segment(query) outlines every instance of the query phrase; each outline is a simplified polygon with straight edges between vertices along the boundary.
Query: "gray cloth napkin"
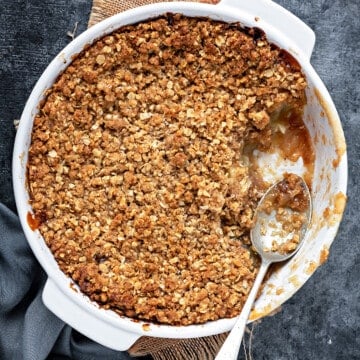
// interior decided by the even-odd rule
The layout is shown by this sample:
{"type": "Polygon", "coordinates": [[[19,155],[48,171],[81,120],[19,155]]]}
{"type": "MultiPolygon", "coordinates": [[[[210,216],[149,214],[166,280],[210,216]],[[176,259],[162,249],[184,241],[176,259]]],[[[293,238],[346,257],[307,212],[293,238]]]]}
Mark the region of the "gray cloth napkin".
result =
{"type": "Polygon", "coordinates": [[[41,297],[43,287],[46,279],[46,275],[36,260],[24,236],[17,216],[0,203],[0,359],[9,360],[75,359],[85,360],[112,359],[131,359],[126,353],[113,351],[93,342],[69,327],[47,309],[42,302],[41,297]]]}

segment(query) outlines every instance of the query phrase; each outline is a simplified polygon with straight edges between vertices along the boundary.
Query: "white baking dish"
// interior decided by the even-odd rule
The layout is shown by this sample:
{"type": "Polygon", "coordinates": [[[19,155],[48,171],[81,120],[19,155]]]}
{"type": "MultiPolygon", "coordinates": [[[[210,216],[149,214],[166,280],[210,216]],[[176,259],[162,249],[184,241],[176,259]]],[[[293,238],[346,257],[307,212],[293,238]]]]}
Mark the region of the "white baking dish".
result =
{"type": "MultiPolygon", "coordinates": [[[[301,65],[309,85],[307,91],[308,102],[305,111],[305,122],[314,141],[316,153],[316,160],[312,190],[314,215],[305,245],[290,262],[272,274],[256,304],[251,319],[255,319],[266,315],[292,296],[305,282],[311,275],[319,264],[325,260],[330,246],[336,234],[346,202],[347,164],[345,140],[337,112],[326,88],[312,67],[309,61],[315,40],[314,33],[301,21],[283,8],[269,0],[223,0],[217,5],[180,2],[160,3],[137,8],[116,15],[90,28],[69,44],[51,63],[39,79],[27,102],[21,118],[16,138],[13,157],[13,182],[18,213],[27,239],[36,257],[48,275],[48,279],[43,292],[43,300],[46,306],[61,319],[88,337],[115,350],[126,350],[142,335],[158,337],[175,338],[201,337],[229,331],[236,319],[224,319],[200,325],[184,326],[171,326],[148,324],[120,316],[111,311],[102,309],[74,288],[70,279],[61,272],[50,251],[38,231],[32,231],[27,221],[27,215],[31,210],[26,184],[26,167],[33,120],[45,90],[49,88],[63,69],[68,66],[73,55],[79,53],[85,45],[123,25],[130,24],[169,12],[180,13],[189,16],[203,16],[228,22],[240,21],[244,26],[261,28],[266,34],[269,40],[292,54],[301,65]]],[[[275,179],[283,174],[271,172],[266,175],[275,179]]],[[[265,157],[261,160],[265,163],[270,160],[265,157]]],[[[296,171],[302,173],[301,165],[296,171]]]]}

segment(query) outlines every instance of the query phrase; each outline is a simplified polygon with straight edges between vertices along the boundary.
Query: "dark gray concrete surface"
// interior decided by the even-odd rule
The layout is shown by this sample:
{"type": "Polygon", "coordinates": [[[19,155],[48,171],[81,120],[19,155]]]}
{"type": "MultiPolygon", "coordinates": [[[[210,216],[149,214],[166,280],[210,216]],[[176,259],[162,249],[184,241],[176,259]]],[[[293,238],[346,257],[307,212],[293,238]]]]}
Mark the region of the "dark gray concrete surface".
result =
{"type": "MultiPolygon", "coordinates": [[[[360,127],[359,123],[360,89],[360,0],[278,0],[277,2],[304,20],[316,32],[317,40],[312,59],[312,63],[330,92],[340,115],[347,140],[349,163],[348,204],[343,221],[327,262],[318,270],[296,295],[291,298],[277,315],[263,319],[253,330],[252,353],[254,360],[269,359],[285,360],[290,359],[360,359],[360,275],[359,182],[360,127]]],[[[78,21],[78,33],[85,31],[91,6],[91,0],[0,0],[0,201],[15,211],[11,180],[11,156],[15,132],[12,120],[19,118],[28,96],[37,79],[50,61],[71,39],[67,35],[78,21]]],[[[238,358],[247,358],[243,352],[238,358]]]]}

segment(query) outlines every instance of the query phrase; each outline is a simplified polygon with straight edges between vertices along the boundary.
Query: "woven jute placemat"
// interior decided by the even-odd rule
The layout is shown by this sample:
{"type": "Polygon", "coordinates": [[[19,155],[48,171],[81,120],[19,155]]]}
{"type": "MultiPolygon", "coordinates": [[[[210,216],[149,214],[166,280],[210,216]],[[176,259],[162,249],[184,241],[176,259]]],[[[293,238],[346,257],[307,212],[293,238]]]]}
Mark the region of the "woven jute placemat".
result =
{"type": "MultiPolygon", "coordinates": [[[[123,11],[140,6],[160,2],[170,2],[175,0],[93,0],[93,4],[88,25],[89,27],[106,18],[123,11]]],[[[216,4],[221,0],[184,0],[190,2],[198,2],[212,4],[216,4]]],[[[181,0],[179,1],[185,1],[181,0]]]]}
{"type": "MultiPolygon", "coordinates": [[[[144,336],[139,339],[128,351],[130,355],[136,357],[150,355],[156,360],[210,360],[214,358],[226,338],[227,333],[207,337],[186,339],[179,339],[157,338],[144,336]]],[[[89,27],[117,13],[143,5],[159,2],[159,0],[94,0],[88,25],[89,27]]],[[[220,0],[186,0],[193,2],[199,2],[215,4],[220,0]]]]}

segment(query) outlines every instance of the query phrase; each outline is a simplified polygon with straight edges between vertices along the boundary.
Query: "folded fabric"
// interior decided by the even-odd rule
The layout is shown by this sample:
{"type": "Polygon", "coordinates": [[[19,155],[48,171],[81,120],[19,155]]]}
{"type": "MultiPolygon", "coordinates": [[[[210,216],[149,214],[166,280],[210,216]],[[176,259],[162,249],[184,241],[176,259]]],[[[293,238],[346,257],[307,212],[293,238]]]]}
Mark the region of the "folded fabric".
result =
{"type": "Polygon", "coordinates": [[[41,298],[43,287],[46,279],[46,275],[32,253],[23,233],[17,216],[0,203],[0,355],[0,359],[11,360],[76,359],[84,360],[131,359],[127,353],[113,351],[89,340],[68,326],[48,310],[44,305],[41,298]]]}

